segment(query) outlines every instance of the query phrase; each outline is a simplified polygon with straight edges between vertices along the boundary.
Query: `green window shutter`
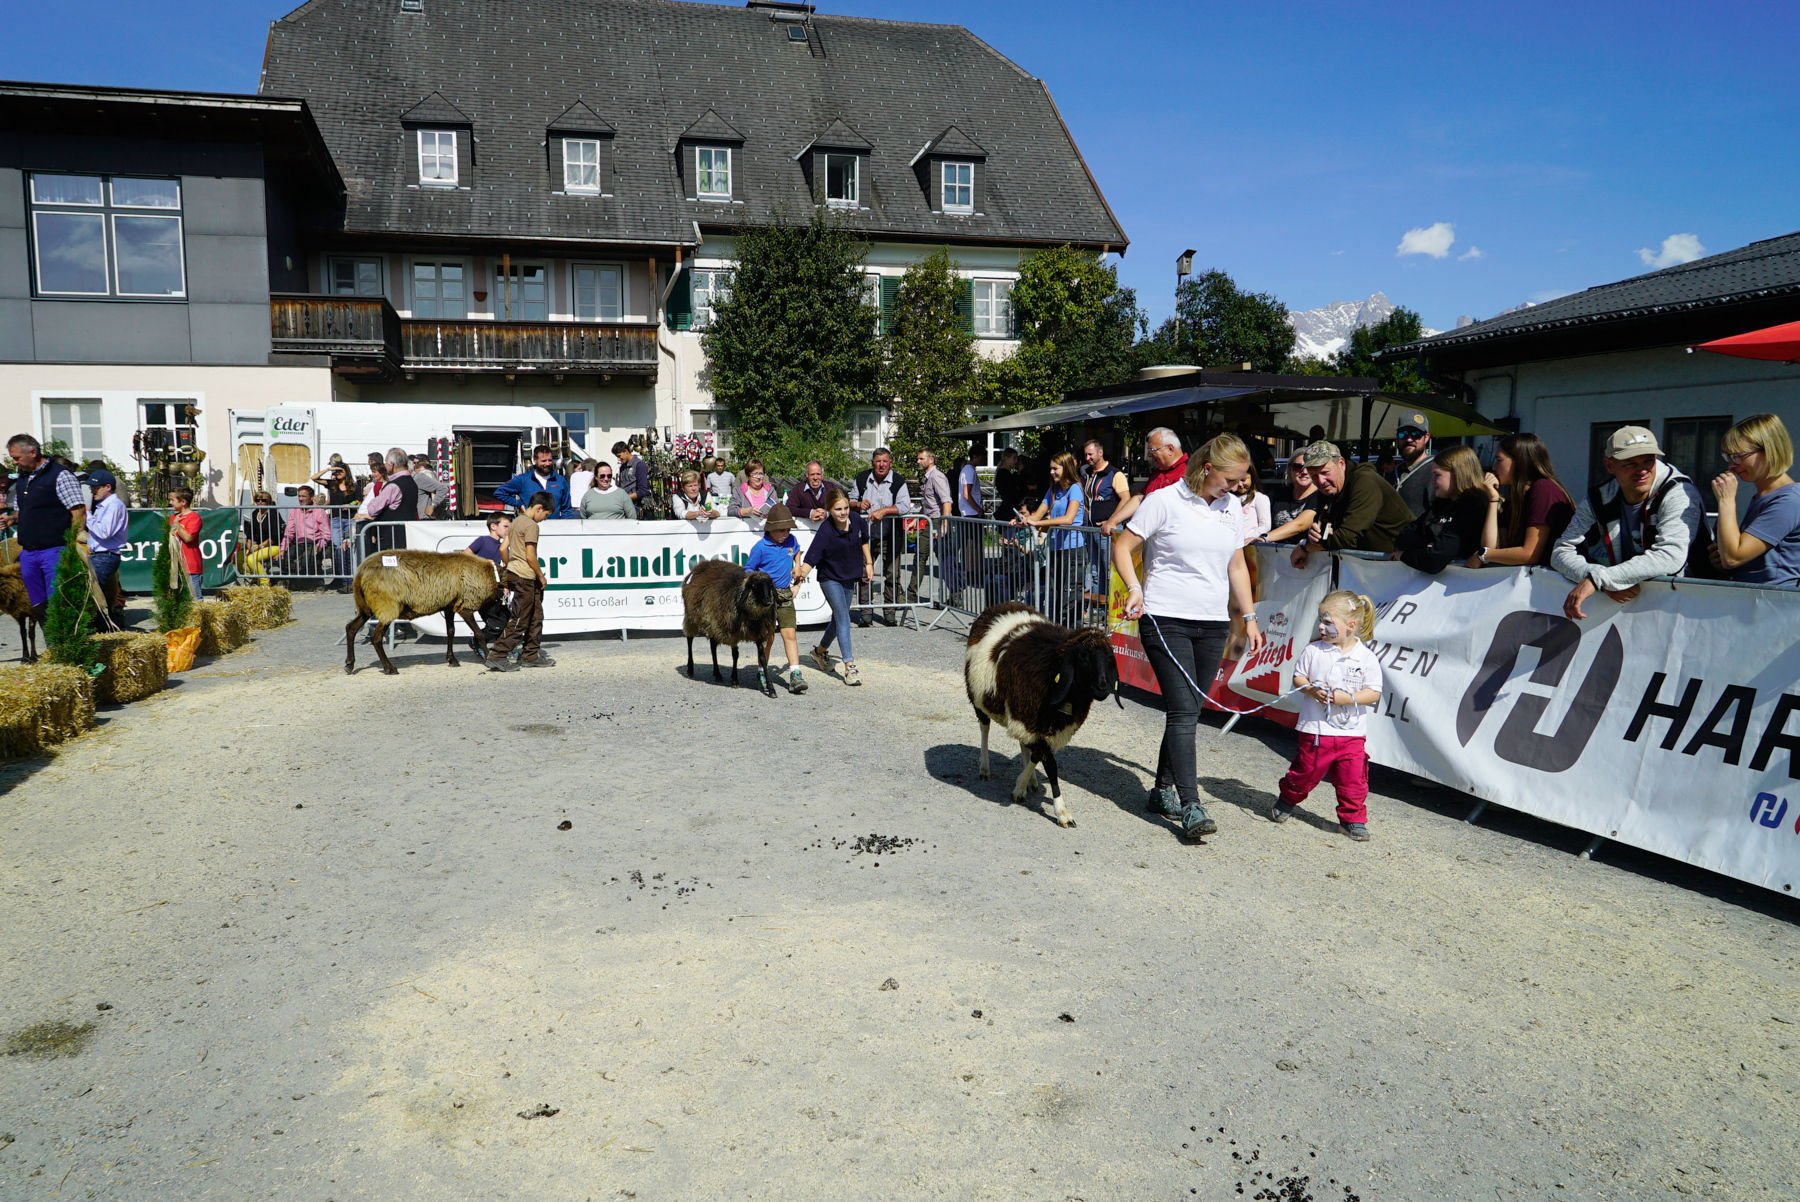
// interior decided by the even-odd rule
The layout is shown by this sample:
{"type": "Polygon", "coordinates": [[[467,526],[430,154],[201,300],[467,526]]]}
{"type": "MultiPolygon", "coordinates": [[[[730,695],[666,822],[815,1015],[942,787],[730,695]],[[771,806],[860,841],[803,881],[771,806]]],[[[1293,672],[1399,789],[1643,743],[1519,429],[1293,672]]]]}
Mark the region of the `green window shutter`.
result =
{"type": "Polygon", "coordinates": [[[897,301],[901,278],[894,276],[882,276],[879,283],[879,319],[878,332],[887,333],[893,329],[893,317],[897,301]]]}
{"type": "Polygon", "coordinates": [[[691,268],[683,266],[678,272],[674,287],[671,289],[666,308],[666,317],[668,328],[677,331],[690,330],[692,315],[691,288],[692,278],[691,268]]]}
{"type": "Polygon", "coordinates": [[[974,284],[972,280],[960,280],[954,306],[956,318],[959,326],[966,333],[973,333],[974,298],[974,284]]]}

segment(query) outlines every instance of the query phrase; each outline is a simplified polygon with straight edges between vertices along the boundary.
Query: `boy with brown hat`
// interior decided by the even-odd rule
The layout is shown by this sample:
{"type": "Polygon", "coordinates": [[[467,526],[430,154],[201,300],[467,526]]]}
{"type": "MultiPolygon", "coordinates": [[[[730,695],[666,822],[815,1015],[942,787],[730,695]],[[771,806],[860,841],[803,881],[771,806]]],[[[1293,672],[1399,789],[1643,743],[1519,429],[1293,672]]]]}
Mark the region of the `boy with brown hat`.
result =
{"type": "MultiPolygon", "coordinates": [[[[797,616],[794,601],[794,568],[800,556],[800,547],[792,532],[795,524],[790,509],[784,504],[777,503],[768,511],[762,538],[754,545],[743,567],[748,572],[762,571],[769,575],[777,590],[777,621],[789,666],[782,676],[793,694],[803,693],[808,688],[801,675],[796,628],[797,616]]],[[[769,647],[765,647],[762,654],[765,661],[769,647]]]]}

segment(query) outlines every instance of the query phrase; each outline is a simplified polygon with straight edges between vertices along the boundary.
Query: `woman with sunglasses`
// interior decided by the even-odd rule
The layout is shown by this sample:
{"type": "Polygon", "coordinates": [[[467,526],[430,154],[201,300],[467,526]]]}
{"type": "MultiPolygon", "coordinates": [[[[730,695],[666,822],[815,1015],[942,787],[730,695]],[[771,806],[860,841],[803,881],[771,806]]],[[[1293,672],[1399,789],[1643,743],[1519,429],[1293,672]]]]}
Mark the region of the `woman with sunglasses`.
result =
{"type": "Polygon", "coordinates": [[[1760,413],[1735,424],[1724,436],[1721,447],[1729,470],[1712,479],[1711,486],[1719,505],[1715,558],[1732,580],[1784,587],[1800,587],[1800,489],[1789,474],[1794,458],[1791,438],[1778,416],[1760,413]],[[1756,489],[1741,525],[1737,514],[1737,490],[1741,480],[1756,489]]]}

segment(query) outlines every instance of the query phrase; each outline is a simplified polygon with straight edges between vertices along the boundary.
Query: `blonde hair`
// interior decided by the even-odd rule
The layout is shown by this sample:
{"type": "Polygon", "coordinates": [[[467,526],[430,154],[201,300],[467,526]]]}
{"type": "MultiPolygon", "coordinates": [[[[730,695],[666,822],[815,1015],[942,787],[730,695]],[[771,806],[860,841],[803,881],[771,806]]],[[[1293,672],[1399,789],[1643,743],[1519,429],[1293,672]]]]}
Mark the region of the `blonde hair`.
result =
{"type": "Polygon", "coordinates": [[[1722,438],[1722,448],[1728,452],[1735,453],[1759,449],[1764,453],[1767,473],[1772,477],[1786,473],[1794,464],[1794,454],[1791,438],[1780,418],[1774,414],[1764,413],[1750,416],[1735,424],[1722,438]]]}
{"type": "Polygon", "coordinates": [[[1451,498],[1459,497],[1472,490],[1484,488],[1484,473],[1479,458],[1471,448],[1464,446],[1457,446],[1441,452],[1434,457],[1434,466],[1440,467],[1449,472],[1452,478],[1451,498]]]}
{"type": "Polygon", "coordinates": [[[1250,455],[1246,445],[1238,436],[1228,433],[1222,433],[1213,437],[1190,456],[1188,473],[1185,480],[1190,490],[1196,493],[1200,491],[1206,467],[1224,468],[1250,464],[1250,455]]]}
{"type": "Polygon", "coordinates": [[[1375,606],[1369,597],[1350,590],[1337,590],[1325,596],[1319,608],[1350,618],[1354,625],[1359,641],[1368,642],[1373,636],[1375,620],[1375,606]]]}
{"type": "Polygon", "coordinates": [[[696,484],[700,484],[702,480],[701,475],[698,471],[689,469],[682,472],[680,478],[680,482],[683,487],[691,483],[696,484]]]}

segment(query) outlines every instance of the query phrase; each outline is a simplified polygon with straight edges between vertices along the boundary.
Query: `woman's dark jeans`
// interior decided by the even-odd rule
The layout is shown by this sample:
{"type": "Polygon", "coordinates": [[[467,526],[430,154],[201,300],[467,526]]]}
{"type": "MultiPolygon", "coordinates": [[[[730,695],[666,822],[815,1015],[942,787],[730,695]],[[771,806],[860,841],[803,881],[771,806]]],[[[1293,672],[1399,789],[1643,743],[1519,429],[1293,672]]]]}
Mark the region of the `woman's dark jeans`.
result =
{"type": "Polygon", "coordinates": [[[1205,621],[1158,617],[1146,613],[1139,621],[1139,638],[1165,701],[1165,726],[1158,761],[1156,786],[1174,785],[1184,807],[1199,804],[1196,776],[1196,728],[1203,703],[1194,688],[1210,689],[1231,630],[1229,620],[1205,621]]]}

